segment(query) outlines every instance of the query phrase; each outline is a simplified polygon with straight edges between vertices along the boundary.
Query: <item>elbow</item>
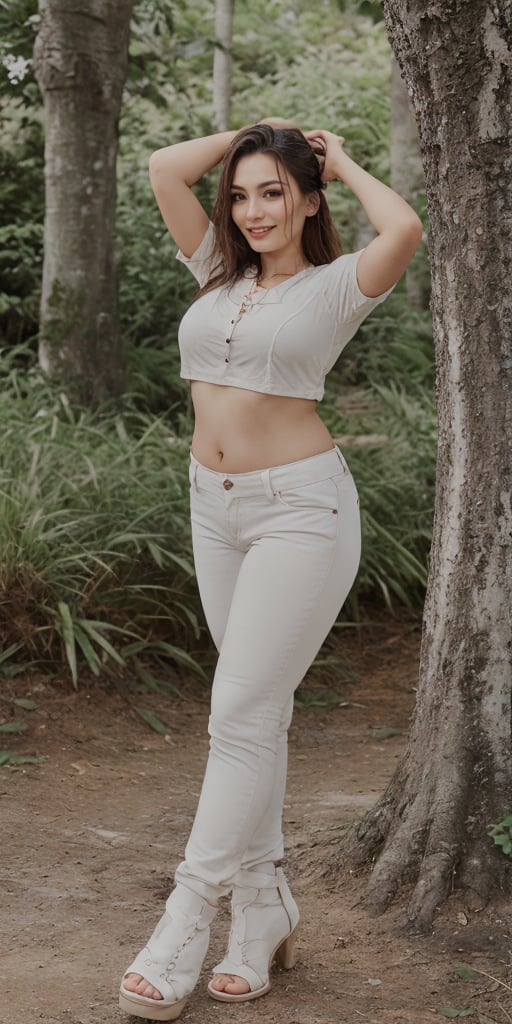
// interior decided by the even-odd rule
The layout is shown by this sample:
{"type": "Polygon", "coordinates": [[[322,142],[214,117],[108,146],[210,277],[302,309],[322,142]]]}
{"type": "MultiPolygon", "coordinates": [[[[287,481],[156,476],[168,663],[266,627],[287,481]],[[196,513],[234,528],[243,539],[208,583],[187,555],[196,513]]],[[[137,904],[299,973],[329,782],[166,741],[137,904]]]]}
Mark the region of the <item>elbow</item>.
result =
{"type": "Polygon", "coordinates": [[[414,210],[410,209],[410,214],[404,227],[404,233],[406,242],[413,252],[415,252],[419,245],[423,237],[423,225],[421,220],[414,210]]]}
{"type": "Polygon", "coordinates": [[[150,157],[148,167],[150,179],[152,179],[158,174],[162,167],[163,163],[163,156],[164,150],[160,149],[153,152],[150,157]]]}

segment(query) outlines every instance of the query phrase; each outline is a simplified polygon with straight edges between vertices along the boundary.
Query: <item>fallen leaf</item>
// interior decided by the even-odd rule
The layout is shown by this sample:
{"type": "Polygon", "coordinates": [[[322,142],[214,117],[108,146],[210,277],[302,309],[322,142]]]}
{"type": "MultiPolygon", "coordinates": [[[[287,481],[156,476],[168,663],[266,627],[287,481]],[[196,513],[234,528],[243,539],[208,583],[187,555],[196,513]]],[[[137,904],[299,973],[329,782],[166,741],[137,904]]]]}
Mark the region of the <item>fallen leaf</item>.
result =
{"type": "Polygon", "coordinates": [[[32,700],[25,698],[18,698],[14,700],[14,704],[19,707],[25,710],[34,710],[37,708],[37,704],[32,700]]]}
{"type": "Polygon", "coordinates": [[[438,1008],[437,1012],[441,1015],[448,1018],[465,1018],[474,1016],[477,1011],[473,1008],[468,1008],[461,1010],[453,1008],[446,1007],[442,1008],[438,1008]]]}
{"type": "Polygon", "coordinates": [[[171,732],[170,728],[166,725],[151,711],[143,708],[133,707],[136,712],[153,730],[162,735],[166,735],[171,732]]]}

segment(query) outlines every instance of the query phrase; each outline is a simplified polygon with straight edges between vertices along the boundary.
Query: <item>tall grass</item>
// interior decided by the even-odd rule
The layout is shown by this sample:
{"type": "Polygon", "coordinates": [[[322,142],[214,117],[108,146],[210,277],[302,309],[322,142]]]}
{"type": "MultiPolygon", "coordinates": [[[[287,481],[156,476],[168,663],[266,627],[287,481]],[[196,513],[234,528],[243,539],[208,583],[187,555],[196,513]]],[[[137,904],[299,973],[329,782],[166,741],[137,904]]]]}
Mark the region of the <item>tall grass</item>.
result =
{"type": "Polygon", "coordinates": [[[426,584],[435,486],[436,426],[433,392],[433,354],[431,324],[428,312],[411,311],[401,287],[363,326],[327,381],[326,396],[320,412],[332,434],[341,444],[354,475],[360,495],[363,541],[362,559],[357,584],[348,603],[349,612],[357,619],[359,598],[364,594],[380,594],[389,608],[393,607],[393,597],[415,611],[421,610],[426,584]]]}
{"type": "Polygon", "coordinates": [[[0,628],[3,647],[22,649],[24,661],[67,663],[76,686],[80,659],[97,675],[110,667],[132,665],[135,672],[146,654],[178,662],[202,674],[190,652],[197,648],[200,635],[198,600],[193,580],[187,510],[188,497],[187,443],[174,434],[163,419],[137,411],[128,399],[120,409],[105,409],[95,413],[72,409],[65,396],[49,386],[37,371],[14,368],[12,355],[3,362],[0,426],[3,441],[0,451],[0,628]]]}

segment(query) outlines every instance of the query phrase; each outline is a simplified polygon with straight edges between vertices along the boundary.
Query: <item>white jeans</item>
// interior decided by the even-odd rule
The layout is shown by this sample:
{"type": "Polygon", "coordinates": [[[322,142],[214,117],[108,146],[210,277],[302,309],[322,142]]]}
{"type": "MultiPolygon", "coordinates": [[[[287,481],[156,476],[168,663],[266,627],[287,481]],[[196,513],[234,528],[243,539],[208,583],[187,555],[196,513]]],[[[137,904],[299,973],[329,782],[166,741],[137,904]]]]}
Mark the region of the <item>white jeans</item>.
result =
{"type": "Polygon", "coordinates": [[[343,455],[335,448],[319,455],[272,469],[227,475],[207,469],[190,457],[191,511],[195,565],[202,604],[219,656],[213,684],[210,721],[210,751],[197,812],[183,861],[176,870],[176,880],[212,902],[231,891],[238,872],[283,857],[282,812],[287,774],[287,733],[293,711],[293,695],[329,631],[354,581],[360,558],[360,528],[357,492],[343,455]]]}

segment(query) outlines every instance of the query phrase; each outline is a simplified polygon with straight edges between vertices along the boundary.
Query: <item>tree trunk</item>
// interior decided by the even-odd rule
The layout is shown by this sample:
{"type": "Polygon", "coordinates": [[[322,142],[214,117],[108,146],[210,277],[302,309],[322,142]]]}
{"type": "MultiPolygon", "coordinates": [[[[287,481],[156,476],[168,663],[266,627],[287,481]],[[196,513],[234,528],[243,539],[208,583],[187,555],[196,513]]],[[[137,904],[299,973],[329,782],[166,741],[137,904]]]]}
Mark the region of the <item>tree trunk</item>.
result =
{"type": "MultiPolygon", "coordinates": [[[[398,62],[393,57],[391,72],[391,153],[390,167],[392,188],[413,205],[418,195],[424,188],[424,176],[417,128],[406,85],[402,78],[398,62]]],[[[418,270],[418,260],[424,255],[421,251],[408,267],[405,277],[409,301],[418,309],[428,308],[429,296],[424,294],[418,270]]]]}
{"type": "Polygon", "coordinates": [[[44,99],[46,204],[39,357],[42,368],[58,380],[79,400],[94,403],[121,392],[122,385],[122,358],[117,316],[117,295],[114,250],[118,121],[127,67],[129,24],[134,0],[80,0],[75,5],[63,0],[39,0],[41,22],[34,49],[34,69],[44,99]]]}
{"type": "Polygon", "coordinates": [[[214,120],[217,131],[228,131],[231,100],[232,54],[232,31],[234,0],[216,0],[216,17],[215,22],[216,42],[214,54],[213,75],[214,120]]]}
{"type": "Polygon", "coordinates": [[[512,671],[512,471],[512,383],[510,258],[512,229],[512,105],[511,24],[506,0],[383,0],[390,40],[411,94],[422,144],[431,227],[432,303],[436,344],[439,435],[437,485],[430,576],[426,601],[417,703],[407,750],[384,796],[354,831],[344,853],[356,866],[377,857],[369,888],[370,909],[383,912],[404,883],[414,883],[407,914],[416,928],[429,928],[436,908],[455,885],[478,905],[510,894],[509,862],[487,836],[488,827],[512,810],[511,705],[512,671]]]}

